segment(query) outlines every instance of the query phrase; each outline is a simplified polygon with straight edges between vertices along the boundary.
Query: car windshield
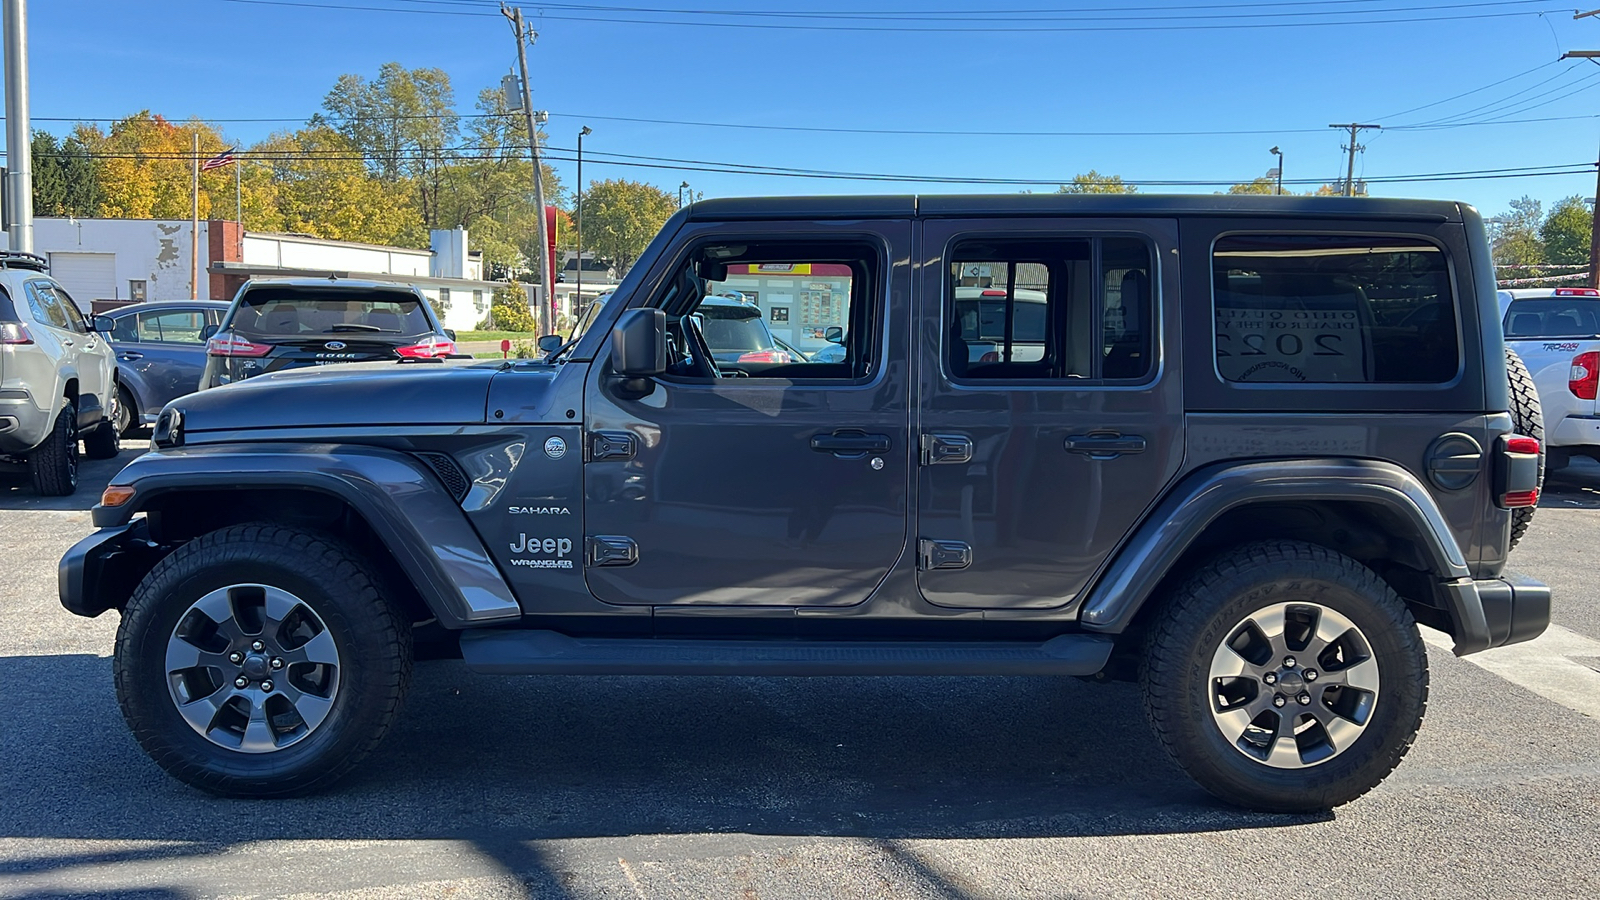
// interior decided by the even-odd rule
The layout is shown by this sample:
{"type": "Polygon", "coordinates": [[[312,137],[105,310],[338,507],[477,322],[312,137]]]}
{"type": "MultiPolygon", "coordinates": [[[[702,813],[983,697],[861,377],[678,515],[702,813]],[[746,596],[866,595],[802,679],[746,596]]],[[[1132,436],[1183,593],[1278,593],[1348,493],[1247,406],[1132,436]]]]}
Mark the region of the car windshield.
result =
{"type": "Polygon", "coordinates": [[[592,300],[586,308],[570,336],[568,341],[575,341],[587,332],[597,318],[612,294],[604,293],[592,300]]]}
{"type": "Polygon", "coordinates": [[[723,307],[702,304],[696,311],[702,315],[704,336],[707,344],[713,352],[728,351],[748,352],[775,349],[774,340],[762,321],[760,309],[752,307],[723,307]]]}
{"type": "Polygon", "coordinates": [[[1554,297],[1516,300],[1511,303],[1504,321],[1506,337],[1514,339],[1600,336],[1600,298],[1568,297],[1554,297]]]}
{"type": "Polygon", "coordinates": [[[232,329],[253,335],[281,337],[300,335],[320,336],[339,334],[358,336],[363,334],[412,336],[429,334],[433,328],[418,298],[408,291],[377,289],[310,289],[299,287],[263,287],[246,292],[232,316],[232,329]]]}

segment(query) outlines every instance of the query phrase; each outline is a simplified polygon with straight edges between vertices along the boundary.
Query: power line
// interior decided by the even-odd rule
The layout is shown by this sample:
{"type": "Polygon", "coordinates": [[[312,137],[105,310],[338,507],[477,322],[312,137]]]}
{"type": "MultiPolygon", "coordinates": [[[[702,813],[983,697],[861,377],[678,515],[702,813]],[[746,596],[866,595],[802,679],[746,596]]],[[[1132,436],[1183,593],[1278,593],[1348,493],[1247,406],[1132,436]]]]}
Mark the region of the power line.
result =
{"type": "Polygon", "coordinates": [[[1415,112],[1434,107],[1502,85],[1556,64],[1560,61],[1549,61],[1514,75],[1468,91],[1392,114],[1376,117],[1382,119],[1397,119],[1415,112]]]}

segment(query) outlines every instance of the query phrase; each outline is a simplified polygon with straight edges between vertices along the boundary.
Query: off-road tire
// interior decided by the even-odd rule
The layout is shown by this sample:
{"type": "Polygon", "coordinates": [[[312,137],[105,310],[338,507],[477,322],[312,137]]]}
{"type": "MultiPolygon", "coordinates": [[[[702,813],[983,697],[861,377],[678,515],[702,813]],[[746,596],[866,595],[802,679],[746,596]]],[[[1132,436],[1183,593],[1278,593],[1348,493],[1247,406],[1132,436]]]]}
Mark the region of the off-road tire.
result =
{"type": "Polygon", "coordinates": [[[118,392],[118,404],[111,419],[120,436],[131,436],[140,426],[140,416],[136,401],[126,387],[119,387],[118,392]]]}
{"type": "Polygon", "coordinates": [[[1318,545],[1291,540],[1244,544],[1223,553],[1193,573],[1156,613],[1148,635],[1141,678],[1146,714],[1159,741],[1174,760],[1205,789],[1229,803],[1261,811],[1296,813],[1323,811],[1358,798],[1381,782],[1398,764],[1412,744],[1425,711],[1428,688],[1427,658],[1416,624],[1403,602],[1373,571],[1354,560],[1318,545]],[[1241,752],[1225,737],[1212,715],[1216,694],[1210,680],[1213,654],[1244,620],[1265,607],[1298,600],[1318,604],[1352,620],[1370,645],[1381,683],[1364,731],[1341,752],[1321,762],[1297,768],[1274,768],[1241,752]]]}
{"type": "Polygon", "coordinates": [[[76,427],[76,409],[72,403],[65,402],[47,438],[28,455],[30,473],[35,490],[42,496],[66,496],[74,493],[78,485],[78,437],[76,427]]]}
{"type": "MultiPolygon", "coordinates": [[[[1505,350],[1510,394],[1510,411],[1516,433],[1540,440],[1537,486],[1542,493],[1547,465],[1547,452],[1544,445],[1545,431],[1541,407],[1535,384],[1525,365],[1516,352],[1507,346],[1505,350]]],[[[1524,507],[1511,510],[1512,524],[1507,552],[1516,547],[1527,530],[1536,512],[1536,507],[1524,507]]]]}
{"type": "Polygon", "coordinates": [[[278,797],[316,792],[336,782],[377,746],[397,716],[411,671],[411,632],[377,588],[379,580],[361,555],[329,536],[268,524],[249,524],[224,528],[188,542],[161,561],[140,583],[124,612],[116,640],[113,667],[118,702],[134,736],[153,761],[179,780],[213,794],[240,797],[278,797]],[[168,689],[166,667],[167,647],[179,620],[196,600],[219,588],[239,584],[261,584],[285,590],[306,602],[324,622],[339,651],[339,684],[325,719],[300,741],[270,752],[248,753],[222,747],[200,734],[182,718],[168,689]]]}
{"type": "Polygon", "coordinates": [[[117,428],[115,418],[120,405],[120,395],[112,399],[112,405],[100,423],[83,437],[84,454],[91,459],[101,460],[115,458],[120,451],[120,433],[117,428]]]}

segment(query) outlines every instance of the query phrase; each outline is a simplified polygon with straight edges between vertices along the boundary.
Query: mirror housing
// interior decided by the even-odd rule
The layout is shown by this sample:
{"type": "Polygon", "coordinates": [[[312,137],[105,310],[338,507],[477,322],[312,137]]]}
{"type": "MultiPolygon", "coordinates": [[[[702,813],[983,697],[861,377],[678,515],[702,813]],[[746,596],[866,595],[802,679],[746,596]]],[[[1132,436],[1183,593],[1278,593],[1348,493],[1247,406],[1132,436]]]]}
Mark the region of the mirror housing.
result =
{"type": "Polygon", "coordinates": [[[111,317],[103,315],[94,315],[90,317],[89,324],[92,331],[103,334],[110,334],[115,326],[115,322],[111,317]]]}
{"type": "Polygon", "coordinates": [[[636,399],[646,396],[654,390],[653,377],[664,373],[668,362],[666,340],[666,317],[663,309],[637,308],[623,311],[611,333],[610,363],[615,375],[614,387],[621,394],[636,399]]]}
{"type": "Polygon", "coordinates": [[[457,338],[457,333],[454,329],[444,328],[443,327],[442,332],[446,338],[452,342],[456,342],[457,338]]]}
{"type": "Polygon", "coordinates": [[[540,352],[547,354],[552,352],[563,346],[565,342],[563,338],[557,334],[548,334],[538,338],[537,342],[537,346],[540,352]]]}
{"type": "Polygon", "coordinates": [[[207,341],[218,333],[219,326],[212,324],[206,324],[203,328],[200,334],[201,341],[207,341]]]}
{"type": "Polygon", "coordinates": [[[824,340],[830,344],[844,345],[844,333],[842,328],[838,326],[831,326],[826,329],[824,333],[824,340]]]}

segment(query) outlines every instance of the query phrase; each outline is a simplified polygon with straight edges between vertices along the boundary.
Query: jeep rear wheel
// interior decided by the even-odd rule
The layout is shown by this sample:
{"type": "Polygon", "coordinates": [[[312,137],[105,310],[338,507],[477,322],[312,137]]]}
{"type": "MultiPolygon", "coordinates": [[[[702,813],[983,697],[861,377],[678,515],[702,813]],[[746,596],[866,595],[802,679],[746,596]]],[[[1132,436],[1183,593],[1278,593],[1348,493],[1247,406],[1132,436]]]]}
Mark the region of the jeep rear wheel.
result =
{"type": "Polygon", "coordinates": [[[1414,620],[1393,590],[1368,568],[1347,557],[1310,543],[1274,541],[1236,547],[1193,574],[1174,596],[1150,634],[1142,680],[1148,717],[1165,750],[1203,787],[1223,800],[1253,809],[1281,812],[1321,811],[1354,799],[1379,784],[1405,755],[1415,737],[1426,703],[1428,676],[1426,656],[1414,620]]]}
{"type": "Polygon", "coordinates": [[[37,493],[46,496],[65,496],[75,493],[78,482],[79,450],[75,408],[70,401],[64,404],[55,421],[52,430],[45,440],[28,455],[30,474],[37,493]]]}
{"type": "Polygon", "coordinates": [[[376,747],[396,716],[411,667],[410,635],[376,587],[376,579],[358,554],[324,536],[271,525],[243,525],[212,532],[181,547],[159,563],[138,588],[124,613],[116,644],[114,668],[118,701],[135,738],[158,765],[187,784],[221,795],[254,797],[283,796],[318,790],[336,781],[376,747]]]}

